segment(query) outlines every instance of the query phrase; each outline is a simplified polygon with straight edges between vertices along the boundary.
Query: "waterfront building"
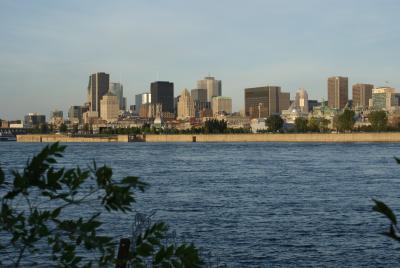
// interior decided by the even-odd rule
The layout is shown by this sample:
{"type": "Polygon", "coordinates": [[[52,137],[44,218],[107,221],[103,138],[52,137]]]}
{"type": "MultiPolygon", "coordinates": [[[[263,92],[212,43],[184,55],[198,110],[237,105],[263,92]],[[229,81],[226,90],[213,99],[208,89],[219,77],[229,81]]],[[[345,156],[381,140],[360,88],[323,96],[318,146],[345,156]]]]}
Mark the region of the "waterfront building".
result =
{"type": "Polygon", "coordinates": [[[372,91],[371,105],[373,110],[384,110],[389,111],[393,106],[397,106],[396,100],[395,89],[390,87],[381,87],[377,88],[374,88],[372,91]]]}
{"type": "Polygon", "coordinates": [[[314,107],[317,106],[321,105],[321,103],[316,100],[308,100],[308,112],[312,112],[314,107]]]}
{"type": "Polygon", "coordinates": [[[112,122],[117,121],[119,114],[119,108],[120,108],[118,96],[110,92],[109,92],[103,96],[100,102],[101,119],[106,121],[108,122],[112,122]]]}
{"type": "Polygon", "coordinates": [[[71,106],[68,111],[68,117],[69,121],[73,124],[78,124],[82,122],[83,118],[83,113],[87,112],[87,107],[83,106],[71,106]]]}
{"type": "Polygon", "coordinates": [[[372,90],[375,86],[371,84],[367,84],[357,83],[352,86],[352,94],[353,108],[359,108],[363,109],[368,107],[369,105],[369,101],[372,97],[372,90]]]}
{"type": "Polygon", "coordinates": [[[55,128],[59,128],[61,124],[63,124],[64,123],[63,112],[59,110],[55,110],[51,113],[51,117],[50,122],[55,128]]]}
{"type": "Polygon", "coordinates": [[[192,97],[187,89],[184,89],[181,93],[181,94],[177,103],[177,119],[185,119],[195,117],[195,105],[194,101],[192,97]]]}
{"type": "Polygon", "coordinates": [[[335,76],[333,77],[329,77],[328,80],[328,105],[330,108],[343,109],[347,105],[348,99],[348,78],[346,77],[335,76]]]}
{"type": "Polygon", "coordinates": [[[98,116],[99,118],[101,109],[100,105],[100,101],[104,95],[108,92],[109,86],[109,74],[103,72],[100,72],[90,75],[89,80],[87,91],[88,91],[88,95],[89,111],[94,113],[92,113],[92,115],[97,114],[97,118],[98,116]]]}
{"type": "Polygon", "coordinates": [[[252,118],[265,118],[273,114],[280,114],[284,110],[289,108],[290,104],[290,93],[281,92],[281,88],[278,86],[265,86],[261,87],[247,88],[245,90],[245,115],[252,118]]]}
{"type": "MultiPolygon", "coordinates": [[[[191,91],[191,95],[195,103],[195,114],[196,118],[200,118],[203,111],[206,110],[211,110],[211,104],[207,99],[207,89],[192,89],[191,91]]],[[[212,114],[212,112],[211,112],[207,114],[212,114]]]]}
{"type": "Polygon", "coordinates": [[[296,92],[295,101],[295,108],[299,110],[300,112],[304,113],[308,113],[309,111],[309,105],[308,94],[306,90],[304,89],[300,89],[296,92]]]}
{"type": "Polygon", "coordinates": [[[41,126],[39,125],[46,124],[46,116],[38,113],[28,113],[24,118],[24,125],[29,128],[37,128],[41,126]]]}
{"type": "Polygon", "coordinates": [[[232,112],[232,99],[229,97],[218,96],[212,98],[212,106],[211,104],[213,116],[215,116],[221,114],[231,114],[232,112]]]}
{"type": "Polygon", "coordinates": [[[293,102],[287,110],[282,110],[282,114],[281,116],[285,123],[290,124],[294,124],[296,118],[300,117],[307,118],[308,114],[308,107],[306,111],[304,108],[304,106],[302,107],[297,106],[296,102],[297,101],[293,102]]]}
{"type": "Polygon", "coordinates": [[[109,87],[109,92],[110,92],[118,97],[119,103],[119,108],[121,111],[125,111],[126,109],[126,99],[123,95],[123,86],[121,83],[117,82],[110,82],[109,87]]]}
{"type": "Polygon", "coordinates": [[[172,82],[164,81],[157,81],[152,83],[151,84],[151,103],[154,104],[160,104],[162,109],[162,112],[174,113],[174,85],[172,82]]]}
{"type": "Polygon", "coordinates": [[[222,94],[222,84],[221,80],[216,80],[215,77],[211,77],[209,76],[207,77],[206,77],[202,80],[197,81],[197,88],[200,89],[205,89],[207,92],[207,101],[211,102],[212,98],[217,96],[221,96],[222,94]]]}

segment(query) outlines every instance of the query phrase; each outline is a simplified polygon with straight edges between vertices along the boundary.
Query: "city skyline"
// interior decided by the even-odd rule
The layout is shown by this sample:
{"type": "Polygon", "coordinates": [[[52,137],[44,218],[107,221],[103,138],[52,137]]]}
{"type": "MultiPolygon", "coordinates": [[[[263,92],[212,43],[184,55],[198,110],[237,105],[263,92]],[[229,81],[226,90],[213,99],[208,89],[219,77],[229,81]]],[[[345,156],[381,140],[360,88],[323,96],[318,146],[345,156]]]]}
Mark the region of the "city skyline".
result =
{"type": "Polygon", "coordinates": [[[400,2],[387,0],[378,3],[371,1],[336,1],[324,4],[319,1],[299,1],[295,3],[288,1],[255,1],[250,4],[233,3],[226,1],[211,4],[174,1],[167,3],[128,2],[106,3],[94,7],[93,2],[83,2],[53,3],[49,1],[28,2],[4,1],[0,4],[1,25],[0,64],[0,119],[19,119],[29,112],[38,112],[48,115],[52,110],[59,109],[66,113],[70,105],[79,105],[86,100],[87,75],[99,72],[110,73],[110,82],[122,82],[129,105],[133,104],[134,95],[149,91],[150,82],[164,80],[174,82],[175,96],[184,88],[194,89],[198,80],[210,74],[223,82],[223,95],[232,97],[234,112],[244,108],[243,89],[250,87],[276,85],[291,93],[291,100],[298,88],[305,88],[311,99],[327,99],[326,78],[332,76],[349,76],[349,98],[351,85],[358,83],[370,83],[378,87],[387,85],[400,89],[400,79],[397,74],[400,66],[396,59],[399,36],[395,34],[400,28],[396,22],[396,14],[400,7],[400,2]],[[94,37],[104,36],[104,41],[93,43],[94,37]],[[208,36],[210,40],[205,47],[203,38],[208,36]],[[253,14],[249,20],[242,13],[253,14]],[[154,18],[149,19],[147,14],[154,14],[154,18]],[[354,14],[363,14],[355,20],[354,14]],[[224,15],[224,20],[217,19],[224,15]],[[271,21],[279,21],[271,25],[271,21]]]}

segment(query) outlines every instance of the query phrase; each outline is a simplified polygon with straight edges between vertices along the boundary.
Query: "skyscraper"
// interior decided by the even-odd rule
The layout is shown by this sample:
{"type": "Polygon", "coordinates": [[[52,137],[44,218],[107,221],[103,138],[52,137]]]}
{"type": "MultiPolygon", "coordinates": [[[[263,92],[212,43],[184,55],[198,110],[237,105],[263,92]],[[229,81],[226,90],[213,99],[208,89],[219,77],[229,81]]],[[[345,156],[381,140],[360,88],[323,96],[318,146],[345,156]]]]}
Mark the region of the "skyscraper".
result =
{"type": "Polygon", "coordinates": [[[207,91],[207,99],[210,103],[213,97],[222,95],[222,85],[221,80],[215,80],[215,78],[213,77],[206,77],[202,80],[199,80],[197,83],[197,88],[200,89],[206,89],[207,91]]]}
{"type": "Polygon", "coordinates": [[[372,108],[375,110],[384,110],[389,111],[392,107],[397,105],[396,98],[395,89],[390,87],[381,87],[377,88],[372,89],[372,108]]]}
{"type": "Polygon", "coordinates": [[[106,121],[109,122],[115,121],[118,119],[119,113],[119,97],[114,94],[110,92],[109,92],[103,96],[100,102],[101,112],[101,118],[106,121]]]}
{"type": "Polygon", "coordinates": [[[151,84],[151,103],[155,105],[157,104],[161,104],[162,106],[162,112],[165,112],[174,113],[174,85],[172,82],[164,81],[157,81],[152,83],[151,84]]]}
{"type": "Polygon", "coordinates": [[[201,88],[197,89],[192,89],[191,91],[191,95],[194,101],[198,101],[205,102],[207,101],[207,89],[201,88]]]}
{"type": "Polygon", "coordinates": [[[212,98],[212,111],[213,115],[224,114],[231,114],[232,112],[232,99],[229,97],[218,96],[212,98]]]}
{"type": "Polygon", "coordinates": [[[124,98],[123,93],[123,86],[121,83],[111,82],[109,86],[109,91],[113,94],[117,96],[119,100],[119,109],[125,111],[126,109],[126,98],[124,98]]]}
{"type": "Polygon", "coordinates": [[[195,107],[194,102],[192,97],[187,89],[184,89],[181,93],[180,97],[177,104],[177,118],[180,119],[190,118],[195,117],[195,107]]]}
{"type": "Polygon", "coordinates": [[[346,77],[334,76],[336,77],[329,77],[328,80],[328,105],[330,108],[343,109],[346,105],[348,101],[348,78],[346,77]]]}
{"type": "Polygon", "coordinates": [[[273,114],[279,114],[283,110],[288,109],[290,102],[290,93],[281,92],[281,88],[277,86],[267,86],[263,87],[245,88],[245,115],[254,118],[261,117],[265,118],[273,114]]]}
{"type": "Polygon", "coordinates": [[[299,110],[304,113],[308,113],[309,111],[308,98],[308,94],[306,90],[304,89],[300,89],[296,92],[295,103],[295,107],[299,110]]]}
{"type": "Polygon", "coordinates": [[[95,112],[97,115],[98,118],[100,115],[100,101],[103,96],[108,92],[109,86],[109,74],[107,74],[103,72],[101,72],[90,75],[89,79],[88,88],[88,96],[89,108],[89,112],[95,112]]]}
{"type": "Polygon", "coordinates": [[[371,84],[363,84],[359,83],[352,86],[352,93],[353,107],[366,108],[369,106],[369,101],[372,97],[372,90],[375,86],[371,84]]]}

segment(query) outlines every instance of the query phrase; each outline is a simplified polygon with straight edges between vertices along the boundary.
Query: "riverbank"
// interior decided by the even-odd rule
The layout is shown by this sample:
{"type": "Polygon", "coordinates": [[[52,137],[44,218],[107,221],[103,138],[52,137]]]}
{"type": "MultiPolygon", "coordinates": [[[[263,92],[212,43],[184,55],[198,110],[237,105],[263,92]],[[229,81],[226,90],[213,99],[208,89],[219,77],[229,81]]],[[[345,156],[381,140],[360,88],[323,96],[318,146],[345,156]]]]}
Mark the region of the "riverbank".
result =
{"type": "Polygon", "coordinates": [[[190,134],[168,135],[158,135],[154,134],[140,135],[134,137],[126,135],[105,136],[103,137],[96,136],[90,137],[76,137],[64,135],[41,134],[27,135],[17,135],[17,141],[20,142],[102,142],[128,142],[133,141],[156,142],[326,142],[330,143],[341,142],[384,142],[393,143],[400,142],[400,132],[389,132],[385,133],[302,133],[268,134],[190,134]]]}
{"type": "Polygon", "coordinates": [[[43,134],[30,134],[26,135],[16,135],[17,142],[47,142],[51,143],[58,142],[78,142],[82,143],[93,142],[128,142],[128,135],[101,136],[93,136],[77,137],[65,135],[43,134]]]}

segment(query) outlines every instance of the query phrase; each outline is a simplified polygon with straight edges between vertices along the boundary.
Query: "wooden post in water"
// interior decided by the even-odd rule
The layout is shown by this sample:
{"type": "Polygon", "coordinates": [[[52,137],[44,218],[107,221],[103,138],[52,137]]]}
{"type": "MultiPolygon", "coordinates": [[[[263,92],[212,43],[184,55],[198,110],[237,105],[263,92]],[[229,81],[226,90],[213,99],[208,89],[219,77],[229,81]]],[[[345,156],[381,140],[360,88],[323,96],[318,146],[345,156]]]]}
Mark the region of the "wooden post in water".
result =
{"type": "Polygon", "coordinates": [[[127,259],[129,254],[130,244],[130,239],[126,238],[122,238],[120,241],[117,259],[117,263],[115,267],[116,268],[126,268],[127,266],[127,259]]]}

